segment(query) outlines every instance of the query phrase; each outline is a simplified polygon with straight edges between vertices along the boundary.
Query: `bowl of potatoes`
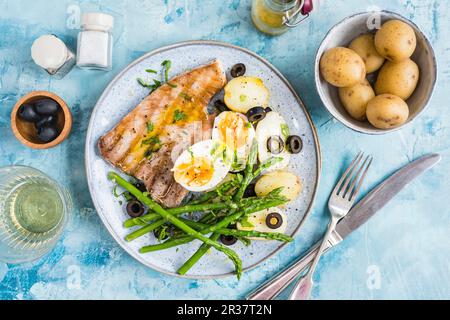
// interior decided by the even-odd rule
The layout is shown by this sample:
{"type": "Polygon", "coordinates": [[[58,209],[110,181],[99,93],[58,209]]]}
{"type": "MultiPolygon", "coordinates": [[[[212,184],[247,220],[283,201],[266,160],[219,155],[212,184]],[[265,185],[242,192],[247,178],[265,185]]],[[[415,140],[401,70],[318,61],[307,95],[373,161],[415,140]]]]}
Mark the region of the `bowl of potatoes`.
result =
{"type": "Polygon", "coordinates": [[[432,95],[437,77],[437,65],[433,49],[429,41],[416,25],[409,20],[395,13],[386,11],[377,11],[356,14],[345,19],[332,28],[328,33],[318,49],[315,64],[315,80],[318,93],[327,110],[338,120],[351,129],[368,134],[382,134],[397,130],[417,117],[426,107],[432,95]]]}

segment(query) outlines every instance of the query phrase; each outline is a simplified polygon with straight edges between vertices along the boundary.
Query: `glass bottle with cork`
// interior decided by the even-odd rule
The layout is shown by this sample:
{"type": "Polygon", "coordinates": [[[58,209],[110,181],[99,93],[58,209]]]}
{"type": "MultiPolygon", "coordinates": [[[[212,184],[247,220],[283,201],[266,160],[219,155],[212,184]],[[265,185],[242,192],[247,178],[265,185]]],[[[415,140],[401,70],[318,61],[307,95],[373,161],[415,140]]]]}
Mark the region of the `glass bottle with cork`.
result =
{"type": "Polygon", "coordinates": [[[280,35],[284,33],[288,30],[297,26],[306,20],[310,15],[310,13],[313,9],[313,0],[252,0],[252,12],[251,12],[253,23],[260,31],[270,35],[280,35]]]}

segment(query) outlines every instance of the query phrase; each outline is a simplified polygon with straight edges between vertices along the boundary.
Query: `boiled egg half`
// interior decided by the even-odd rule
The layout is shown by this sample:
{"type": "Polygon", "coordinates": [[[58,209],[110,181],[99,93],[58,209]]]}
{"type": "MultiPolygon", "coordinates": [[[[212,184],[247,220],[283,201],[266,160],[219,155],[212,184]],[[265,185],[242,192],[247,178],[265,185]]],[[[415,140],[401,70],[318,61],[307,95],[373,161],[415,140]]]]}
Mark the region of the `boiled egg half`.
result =
{"type": "Polygon", "coordinates": [[[230,168],[230,164],[225,158],[223,150],[225,150],[218,143],[212,140],[206,140],[195,144],[182,153],[176,160],[173,170],[175,179],[181,186],[190,191],[195,192],[201,192],[213,189],[224,180],[228,173],[230,168]]]}
{"type": "Polygon", "coordinates": [[[245,168],[247,159],[249,155],[251,147],[255,137],[255,131],[252,125],[244,115],[236,112],[227,111],[221,113],[216,119],[214,125],[212,137],[214,140],[225,145],[227,149],[227,156],[231,164],[231,172],[237,172],[242,170],[245,168]]]}
{"type": "Polygon", "coordinates": [[[258,145],[258,155],[260,163],[264,163],[270,159],[275,157],[283,159],[281,161],[271,166],[268,171],[280,170],[286,168],[289,164],[291,155],[287,149],[286,145],[286,141],[289,136],[289,128],[285,120],[279,113],[273,111],[266,114],[266,117],[258,123],[256,130],[256,138],[258,145]]]}

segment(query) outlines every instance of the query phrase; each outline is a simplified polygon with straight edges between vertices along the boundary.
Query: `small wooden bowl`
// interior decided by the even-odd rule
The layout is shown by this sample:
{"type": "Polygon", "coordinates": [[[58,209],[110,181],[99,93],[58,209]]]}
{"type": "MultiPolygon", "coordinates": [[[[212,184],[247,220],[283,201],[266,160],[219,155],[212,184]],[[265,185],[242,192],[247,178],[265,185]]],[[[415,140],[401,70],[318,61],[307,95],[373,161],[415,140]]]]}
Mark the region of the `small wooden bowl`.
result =
{"type": "Polygon", "coordinates": [[[16,104],[12,111],[11,118],[11,124],[12,130],[17,139],[23,144],[34,149],[48,149],[56,146],[63,142],[69,136],[72,126],[72,115],[66,103],[58,96],[50,92],[44,91],[33,91],[21,98],[16,104]],[[46,143],[41,142],[38,138],[37,134],[37,130],[34,123],[23,121],[18,115],[18,111],[21,105],[28,103],[32,103],[43,98],[49,98],[57,102],[63,111],[58,113],[57,125],[60,131],[59,136],[53,141],[46,143]]]}

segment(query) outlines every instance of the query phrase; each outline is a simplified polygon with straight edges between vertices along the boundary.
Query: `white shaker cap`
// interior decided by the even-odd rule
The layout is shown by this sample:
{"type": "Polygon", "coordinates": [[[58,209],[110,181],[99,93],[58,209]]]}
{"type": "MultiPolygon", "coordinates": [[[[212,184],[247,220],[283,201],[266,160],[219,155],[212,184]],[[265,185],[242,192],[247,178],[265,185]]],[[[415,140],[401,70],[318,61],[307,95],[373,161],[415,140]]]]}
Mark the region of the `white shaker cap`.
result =
{"type": "Polygon", "coordinates": [[[67,48],[63,41],[53,35],[43,35],[34,41],[31,49],[31,53],[32,57],[36,64],[40,66],[45,69],[59,69],[65,62],[67,58],[68,52],[67,48]]]}
{"type": "Polygon", "coordinates": [[[107,31],[113,28],[114,26],[114,17],[108,14],[97,12],[91,12],[87,13],[83,13],[81,19],[81,26],[84,28],[98,30],[107,31]]]}

